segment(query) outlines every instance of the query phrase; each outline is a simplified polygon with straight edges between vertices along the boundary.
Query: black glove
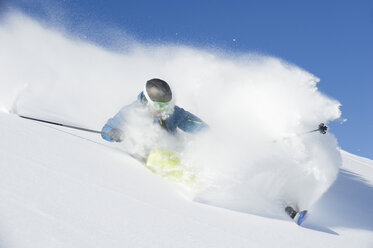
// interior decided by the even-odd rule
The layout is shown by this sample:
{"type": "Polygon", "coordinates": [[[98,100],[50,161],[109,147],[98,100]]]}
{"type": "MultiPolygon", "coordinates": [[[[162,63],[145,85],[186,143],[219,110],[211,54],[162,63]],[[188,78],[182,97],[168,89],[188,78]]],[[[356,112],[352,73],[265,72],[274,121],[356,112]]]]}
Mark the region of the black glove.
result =
{"type": "Polygon", "coordinates": [[[320,123],[318,129],[319,132],[323,134],[326,134],[326,132],[328,128],[324,123],[320,123]]]}
{"type": "Polygon", "coordinates": [[[111,140],[116,142],[120,142],[122,141],[123,131],[117,128],[112,128],[108,134],[108,135],[110,139],[111,140]]]}

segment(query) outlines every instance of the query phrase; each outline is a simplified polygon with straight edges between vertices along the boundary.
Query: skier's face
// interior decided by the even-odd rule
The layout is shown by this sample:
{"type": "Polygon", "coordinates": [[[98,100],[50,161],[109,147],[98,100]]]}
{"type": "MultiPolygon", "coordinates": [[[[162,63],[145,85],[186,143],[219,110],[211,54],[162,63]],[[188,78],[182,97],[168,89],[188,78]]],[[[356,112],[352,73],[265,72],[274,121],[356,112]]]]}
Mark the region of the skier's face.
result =
{"type": "Polygon", "coordinates": [[[155,117],[165,116],[170,114],[172,112],[173,106],[171,103],[172,102],[164,103],[150,102],[152,103],[148,103],[148,109],[151,114],[155,117]]]}
{"type": "Polygon", "coordinates": [[[153,117],[158,117],[162,114],[159,112],[155,109],[149,105],[148,104],[148,109],[150,113],[151,113],[153,117]]]}

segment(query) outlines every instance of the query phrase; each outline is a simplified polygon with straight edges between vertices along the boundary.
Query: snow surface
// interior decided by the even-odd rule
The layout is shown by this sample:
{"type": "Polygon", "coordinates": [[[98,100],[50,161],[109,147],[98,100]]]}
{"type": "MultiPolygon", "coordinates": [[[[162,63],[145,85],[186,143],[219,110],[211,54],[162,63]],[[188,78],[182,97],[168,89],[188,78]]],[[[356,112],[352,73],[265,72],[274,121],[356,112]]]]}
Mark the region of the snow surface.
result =
{"type": "Polygon", "coordinates": [[[176,186],[170,184],[153,174],[140,163],[122,152],[102,144],[97,136],[45,125],[26,120],[10,114],[0,113],[0,221],[0,247],[248,247],[373,247],[373,212],[371,208],[373,201],[373,161],[361,158],[343,151],[343,166],[335,183],[312,209],[304,227],[299,227],[287,219],[270,218],[216,207],[192,201],[179,194],[176,186]]]}
{"type": "Polygon", "coordinates": [[[11,13],[0,20],[0,68],[0,138],[0,247],[248,247],[315,247],[373,247],[373,213],[370,207],[373,202],[373,162],[340,150],[335,137],[330,133],[323,135],[317,133],[296,135],[315,128],[321,120],[326,123],[340,118],[339,102],[319,92],[316,86],[318,79],[306,71],[275,58],[249,54],[243,55],[171,45],[146,45],[134,42],[126,51],[111,51],[77,39],[55,28],[49,28],[19,13],[11,13]],[[132,102],[146,80],[157,76],[171,82],[178,104],[195,113],[209,123],[211,130],[198,136],[192,136],[182,133],[174,138],[167,137],[155,127],[143,128],[141,119],[131,118],[125,132],[128,138],[122,144],[113,144],[103,141],[98,135],[39,123],[19,118],[15,113],[98,129],[125,104],[132,102]],[[205,187],[190,192],[178,185],[171,184],[153,174],[126,152],[138,153],[145,147],[155,144],[176,150],[185,164],[198,171],[205,187]],[[288,220],[283,211],[283,204],[293,204],[311,211],[303,229],[288,220]]]}

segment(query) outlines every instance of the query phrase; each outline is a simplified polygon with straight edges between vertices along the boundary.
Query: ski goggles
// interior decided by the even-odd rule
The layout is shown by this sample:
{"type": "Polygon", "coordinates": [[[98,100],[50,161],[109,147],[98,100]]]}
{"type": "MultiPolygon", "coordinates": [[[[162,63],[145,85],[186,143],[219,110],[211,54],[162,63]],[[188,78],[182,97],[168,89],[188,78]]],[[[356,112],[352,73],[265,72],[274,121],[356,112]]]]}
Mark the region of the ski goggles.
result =
{"type": "Polygon", "coordinates": [[[170,102],[162,102],[152,101],[148,101],[148,105],[155,110],[160,113],[164,112],[169,110],[171,106],[170,102]]]}

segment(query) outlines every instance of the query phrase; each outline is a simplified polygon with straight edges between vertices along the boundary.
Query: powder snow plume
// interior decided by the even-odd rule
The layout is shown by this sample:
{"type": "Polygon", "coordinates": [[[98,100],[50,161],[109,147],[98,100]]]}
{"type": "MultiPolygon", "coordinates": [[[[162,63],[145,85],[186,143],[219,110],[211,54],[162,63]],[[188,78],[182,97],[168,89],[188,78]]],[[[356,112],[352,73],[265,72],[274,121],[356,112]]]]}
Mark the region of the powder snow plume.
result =
{"type": "MultiPolygon", "coordinates": [[[[77,38],[54,28],[48,27],[18,12],[11,12],[1,19],[0,28],[0,109],[57,121],[62,121],[98,129],[123,106],[134,101],[146,81],[152,78],[161,78],[170,83],[175,94],[176,104],[197,115],[209,124],[211,130],[200,135],[184,135],[182,157],[183,162],[200,171],[208,186],[195,193],[194,200],[236,210],[270,216],[281,216],[284,205],[290,204],[303,208],[310,208],[335,180],[341,161],[336,138],[330,133],[323,135],[316,133],[297,135],[316,128],[320,122],[328,123],[340,117],[339,102],[319,92],[317,88],[318,78],[302,69],[277,58],[253,54],[232,54],[222,51],[169,44],[153,45],[132,41],[124,51],[111,50],[77,38]]],[[[143,134],[137,139],[146,139],[143,134]]],[[[133,132],[134,139],[139,132],[133,132]]]]}

